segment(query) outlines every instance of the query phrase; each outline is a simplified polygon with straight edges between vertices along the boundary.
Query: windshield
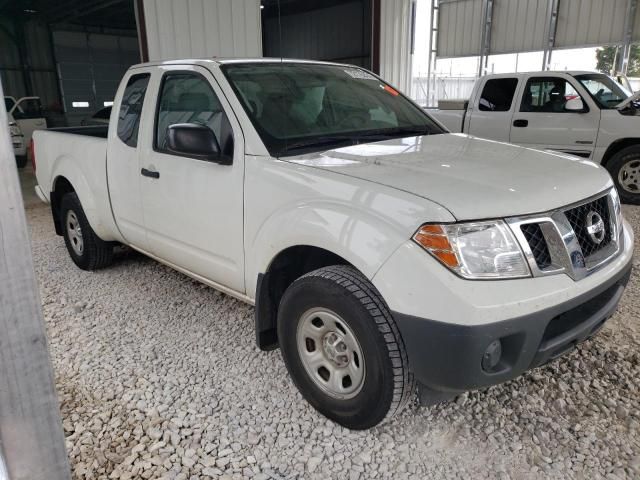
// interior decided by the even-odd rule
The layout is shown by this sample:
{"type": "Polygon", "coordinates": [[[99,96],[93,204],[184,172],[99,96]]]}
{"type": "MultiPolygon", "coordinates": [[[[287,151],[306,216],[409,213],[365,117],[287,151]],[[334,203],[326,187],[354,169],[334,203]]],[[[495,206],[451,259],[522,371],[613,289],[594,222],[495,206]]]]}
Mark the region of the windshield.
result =
{"type": "Polygon", "coordinates": [[[621,102],[632,95],[624,87],[606,75],[597,74],[576,75],[575,77],[589,93],[592,98],[596,101],[601,108],[606,109],[613,109],[621,102]]]}
{"type": "Polygon", "coordinates": [[[367,71],[356,67],[297,63],[251,63],[222,65],[222,69],[270,153],[276,157],[324,150],[335,147],[395,138],[444,132],[422,110],[394,89],[367,71]]]}

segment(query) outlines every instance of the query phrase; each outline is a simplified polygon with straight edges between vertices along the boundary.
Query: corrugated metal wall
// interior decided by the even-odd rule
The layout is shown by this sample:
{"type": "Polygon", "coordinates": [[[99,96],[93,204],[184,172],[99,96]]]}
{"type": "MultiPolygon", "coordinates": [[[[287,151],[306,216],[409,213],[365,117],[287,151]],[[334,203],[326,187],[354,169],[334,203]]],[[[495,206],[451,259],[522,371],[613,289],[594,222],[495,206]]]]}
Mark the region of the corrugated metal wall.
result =
{"type": "Polygon", "coordinates": [[[410,46],[411,48],[411,0],[381,0],[380,11],[380,76],[404,92],[410,94],[412,64],[410,46]]]}
{"type": "Polygon", "coordinates": [[[262,57],[260,5],[259,0],[143,0],[149,60],[221,56],[262,57]]]}
{"type": "Polygon", "coordinates": [[[361,0],[283,16],[279,22],[276,15],[265,18],[263,27],[264,55],[269,56],[336,61],[370,67],[371,14],[361,0]],[[280,42],[280,24],[282,28],[282,37],[280,42]]]}
{"type": "Polygon", "coordinates": [[[637,8],[634,23],[633,35],[632,38],[634,42],[640,42],[640,8],[637,8]]]}
{"type": "MultiPolygon", "coordinates": [[[[597,46],[623,42],[628,0],[559,0],[559,9],[557,22],[555,48],[563,48],[597,46]]],[[[543,50],[545,41],[544,35],[547,25],[548,0],[493,0],[493,8],[491,42],[491,53],[513,53],[538,50],[543,50]]],[[[481,47],[481,33],[483,26],[483,0],[440,0],[437,52],[439,58],[455,57],[479,55],[481,47]]],[[[640,8],[637,9],[635,21],[634,40],[640,41],[640,8]]]]}
{"type": "Polygon", "coordinates": [[[564,47],[585,46],[598,46],[606,44],[623,42],[628,0],[561,0],[559,3],[558,22],[555,45],[560,48],[564,47]]]}
{"type": "Polygon", "coordinates": [[[544,50],[544,42],[548,4],[548,0],[509,0],[507,1],[496,1],[494,5],[491,38],[491,52],[496,54],[505,53],[510,53],[515,49],[521,52],[544,50]]]}
{"type": "Polygon", "coordinates": [[[455,57],[473,55],[478,55],[480,50],[483,22],[483,11],[482,0],[441,0],[439,6],[437,53],[437,57],[455,57]]]}
{"type": "Polygon", "coordinates": [[[84,117],[104,107],[104,101],[112,101],[123,74],[131,65],[140,62],[137,38],[133,37],[69,31],[54,31],[53,41],[62,89],[63,99],[67,119],[70,124],[76,124],[84,117]],[[73,107],[73,101],[90,103],[88,107],[73,107]]]}
{"type": "Polygon", "coordinates": [[[5,94],[17,97],[32,95],[40,96],[45,107],[49,107],[60,102],[55,70],[55,65],[50,45],[49,31],[46,25],[33,21],[25,24],[25,40],[28,57],[27,70],[24,69],[26,59],[21,57],[19,49],[15,40],[17,36],[17,26],[8,22],[4,23],[0,29],[0,73],[5,94]],[[27,92],[27,83],[31,83],[31,91],[27,92]],[[28,77],[25,82],[25,73],[28,77]]]}

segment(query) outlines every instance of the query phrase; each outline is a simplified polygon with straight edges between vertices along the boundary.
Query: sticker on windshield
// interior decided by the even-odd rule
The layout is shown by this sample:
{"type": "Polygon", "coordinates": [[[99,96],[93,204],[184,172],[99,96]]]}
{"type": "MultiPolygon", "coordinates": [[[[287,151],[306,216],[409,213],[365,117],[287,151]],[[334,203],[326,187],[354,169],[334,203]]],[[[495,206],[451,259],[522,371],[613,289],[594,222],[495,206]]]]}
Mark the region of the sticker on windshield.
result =
{"type": "Polygon", "coordinates": [[[345,67],[344,72],[353,78],[357,79],[370,80],[377,80],[374,76],[370,74],[363,70],[356,68],[346,68],[345,67]]]}

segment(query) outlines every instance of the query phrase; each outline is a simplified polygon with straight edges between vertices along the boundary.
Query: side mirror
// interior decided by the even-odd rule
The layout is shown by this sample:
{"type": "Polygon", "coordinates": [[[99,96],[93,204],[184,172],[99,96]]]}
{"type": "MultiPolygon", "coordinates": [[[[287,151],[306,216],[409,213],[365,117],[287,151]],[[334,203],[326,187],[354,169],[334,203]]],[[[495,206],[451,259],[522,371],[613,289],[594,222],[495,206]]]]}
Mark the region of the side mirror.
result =
{"type": "Polygon", "coordinates": [[[220,146],[213,131],[208,127],[203,125],[190,123],[183,123],[170,125],[167,129],[166,140],[167,149],[172,153],[193,157],[198,159],[210,161],[218,163],[230,163],[226,157],[221,154],[220,146]]]}
{"type": "Polygon", "coordinates": [[[584,103],[581,98],[577,97],[579,98],[573,98],[569,100],[565,103],[565,111],[572,112],[580,112],[584,111],[584,103]]]}

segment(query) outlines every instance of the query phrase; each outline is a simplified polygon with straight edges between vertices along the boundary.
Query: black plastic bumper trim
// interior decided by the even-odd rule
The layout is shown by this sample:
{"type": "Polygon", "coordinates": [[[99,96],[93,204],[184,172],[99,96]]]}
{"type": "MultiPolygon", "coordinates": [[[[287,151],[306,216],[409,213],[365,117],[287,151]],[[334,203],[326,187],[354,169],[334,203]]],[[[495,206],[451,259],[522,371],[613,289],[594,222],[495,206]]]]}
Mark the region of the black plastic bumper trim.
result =
{"type": "Polygon", "coordinates": [[[409,366],[418,382],[435,391],[448,392],[460,392],[502,383],[518,376],[527,370],[541,365],[565,353],[597,332],[615,311],[631,274],[632,260],[611,278],[594,289],[564,303],[524,316],[489,324],[470,326],[448,323],[392,312],[402,335],[409,356],[409,366]],[[572,315],[586,315],[586,319],[574,322],[576,326],[552,338],[545,338],[545,331],[552,320],[562,315],[566,318],[572,315]],[[483,370],[481,363],[486,348],[496,339],[501,339],[503,355],[499,364],[490,372],[483,370]],[[589,311],[588,307],[598,295],[604,299],[589,311]]]}

